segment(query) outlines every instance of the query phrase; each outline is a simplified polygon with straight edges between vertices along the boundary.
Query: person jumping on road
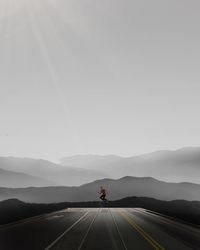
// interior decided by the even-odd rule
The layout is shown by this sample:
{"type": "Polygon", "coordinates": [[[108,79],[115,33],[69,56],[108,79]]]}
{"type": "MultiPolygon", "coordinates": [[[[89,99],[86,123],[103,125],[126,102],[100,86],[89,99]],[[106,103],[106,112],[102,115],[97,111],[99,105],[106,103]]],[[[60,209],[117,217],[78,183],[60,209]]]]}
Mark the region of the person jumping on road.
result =
{"type": "Polygon", "coordinates": [[[100,188],[100,190],[99,194],[101,194],[100,199],[103,201],[107,201],[106,196],[108,192],[107,191],[105,188],[104,189],[102,185],[100,188]]]}

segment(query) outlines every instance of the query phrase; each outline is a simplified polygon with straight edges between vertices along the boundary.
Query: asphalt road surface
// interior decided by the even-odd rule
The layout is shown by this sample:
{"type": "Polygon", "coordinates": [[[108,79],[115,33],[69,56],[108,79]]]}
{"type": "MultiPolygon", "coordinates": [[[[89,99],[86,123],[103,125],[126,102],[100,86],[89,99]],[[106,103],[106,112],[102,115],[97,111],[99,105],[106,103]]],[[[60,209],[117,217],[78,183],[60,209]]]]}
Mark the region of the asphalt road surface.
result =
{"type": "Polygon", "coordinates": [[[181,250],[196,249],[200,250],[200,229],[192,226],[184,224],[151,212],[142,209],[120,208],[78,208],[73,208],[68,209],[25,220],[20,222],[0,227],[0,249],[3,250],[80,250],[131,250],[162,250],[166,249],[171,250],[181,250]]]}

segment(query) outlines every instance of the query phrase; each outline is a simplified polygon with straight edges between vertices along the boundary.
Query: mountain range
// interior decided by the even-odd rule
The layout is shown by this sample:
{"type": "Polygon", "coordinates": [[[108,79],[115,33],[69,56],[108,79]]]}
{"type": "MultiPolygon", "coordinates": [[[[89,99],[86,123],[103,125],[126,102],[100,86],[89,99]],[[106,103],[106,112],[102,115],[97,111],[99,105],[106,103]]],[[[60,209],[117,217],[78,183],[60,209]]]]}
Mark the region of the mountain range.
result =
{"type": "Polygon", "coordinates": [[[109,165],[114,164],[120,160],[124,159],[123,158],[123,157],[115,155],[103,155],[105,156],[97,155],[74,155],[76,156],[65,157],[61,159],[60,158],[60,163],[65,166],[79,167],[89,169],[101,169],[102,166],[106,166],[109,165]]]}
{"type": "Polygon", "coordinates": [[[27,174],[10,171],[2,169],[0,169],[0,186],[3,187],[14,187],[12,188],[21,187],[36,186],[40,187],[45,186],[54,186],[57,184],[52,181],[49,181],[45,179],[39,177],[35,177],[27,174]]]}
{"type": "Polygon", "coordinates": [[[200,185],[189,183],[170,183],[159,181],[155,179],[148,177],[144,178],[136,177],[128,177],[128,176],[116,180],[112,179],[105,179],[99,180],[86,184],[76,187],[41,187],[19,188],[0,188],[0,200],[15,198],[25,202],[42,203],[69,202],[95,201],[99,200],[99,195],[98,193],[100,186],[104,186],[108,191],[108,200],[115,200],[130,196],[147,197],[163,200],[175,200],[179,199],[191,201],[195,200],[200,202],[200,185]]]}
{"type": "Polygon", "coordinates": [[[108,155],[104,156],[94,155],[80,155],[62,158],[59,164],[54,163],[46,160],[26,158],[6,157],[0,157],[0,187],[23,187],[62,186],[77,186],[100,179],[107,178],[121,178],[125,176],[146,177],[150,177],[168,182],[188,182],[200,184],[200,147],[191,147],[189,148],[184,148],[174,151],[164,150],[132,157],[122,157],[115,155],[108,155]]]}
{"type": "Polygon", "coordinates": [[[2,170],[0,180],[0,187],[25,187],[36,186],[34,187],[43,186],[61,186],[59,185],[65,186],[78,185],[92,181],[96,179],[104,178],[106,176],[101,171],[95,170],[89,170],[81,168],[68,167],[45,160],[37,159],[26,158],[6,157],[0,157],[0,169],[2,170]],[[4,169],[4,175],[2,173],[4,169]]]}
{"type": "Polygon", "coordinates": [[[61,164],[66,166],[70,164],[74,167],[80,167],[90,169],[94,169],[102,171],[106,175],[105,177],[109,176],[112,178],[119,178],[125,176],[133,176],[142,177],[149,176],[161,180],[171,182],[189,182],[196,183],[200,184],[200,147],[188,147],[172,151],[173,150],[163,150],[137,156],[129,157],[120,157],[112,155],[108,156],[103,156],[101,157],[92,155],[80,156],[76,156],[62,159],[61,164]]]}

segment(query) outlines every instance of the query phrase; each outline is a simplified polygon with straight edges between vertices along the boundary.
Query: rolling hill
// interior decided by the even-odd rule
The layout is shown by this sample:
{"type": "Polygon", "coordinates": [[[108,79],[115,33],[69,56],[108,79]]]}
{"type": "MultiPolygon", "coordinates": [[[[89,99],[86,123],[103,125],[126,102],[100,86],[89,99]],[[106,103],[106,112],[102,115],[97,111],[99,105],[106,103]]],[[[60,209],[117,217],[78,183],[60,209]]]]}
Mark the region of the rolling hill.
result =
{"type": "Polygon", "coordinates": [[[109,191],[108,198],[110,200],[114,200],[119,199],[130,196],[149,197],[157,199],[166,200],[171,200],[182,199],[186,200],[191,201],[195,200],[200,201],[200,185],[189,183],[170,183],[159,181],[150,177],[146,178],[132,177],[124,177],[116,180],[112,179],[104,179],[96,181],[76,187],[54,187],[32,188],[0,188],[0,200],[15,198],[26,202],[43,203],[66,202],[64,201],[72,202],[76,202],[92,200],[99,200],[99,196],[98,192],[100,186],[104,186],[109,191]]]}

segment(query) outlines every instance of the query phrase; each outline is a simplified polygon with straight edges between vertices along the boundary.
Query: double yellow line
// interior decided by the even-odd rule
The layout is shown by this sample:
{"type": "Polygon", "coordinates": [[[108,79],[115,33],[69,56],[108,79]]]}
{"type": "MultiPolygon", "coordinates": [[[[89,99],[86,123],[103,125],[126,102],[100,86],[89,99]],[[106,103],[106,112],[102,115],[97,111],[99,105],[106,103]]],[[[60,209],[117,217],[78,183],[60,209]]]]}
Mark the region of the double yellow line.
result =
{"type": "Polygon", "coordinates": [[[137,224],[134,221],[126,212],[120,212],[121,216],[137,231],[141,234],[144,239],[154,248],[152,249],[159,250],[166,250],[156,241],[148,234],[137,224]]]}

